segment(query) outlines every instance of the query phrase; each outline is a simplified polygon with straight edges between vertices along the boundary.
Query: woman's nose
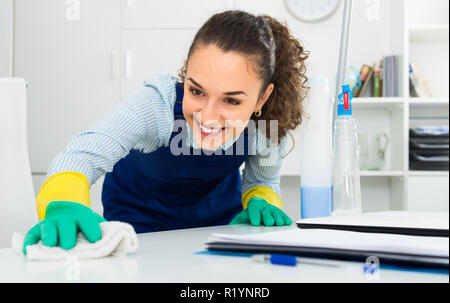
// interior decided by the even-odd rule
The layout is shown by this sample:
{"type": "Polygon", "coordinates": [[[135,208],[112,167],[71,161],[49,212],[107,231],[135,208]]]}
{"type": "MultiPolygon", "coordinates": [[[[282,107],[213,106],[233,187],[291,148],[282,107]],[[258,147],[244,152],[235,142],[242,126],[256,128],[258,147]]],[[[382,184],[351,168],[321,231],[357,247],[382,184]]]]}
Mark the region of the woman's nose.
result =
{"type": "Polygon", "coordinates": [[[206,105],[202,108],[201,117],[201,121],[204,126],[211,127],[221,127],[221,125],[217,125],[220,123],[220,115],[218,106],[216,102],[212,100],[208,100],[205,104],[206,105]]]}

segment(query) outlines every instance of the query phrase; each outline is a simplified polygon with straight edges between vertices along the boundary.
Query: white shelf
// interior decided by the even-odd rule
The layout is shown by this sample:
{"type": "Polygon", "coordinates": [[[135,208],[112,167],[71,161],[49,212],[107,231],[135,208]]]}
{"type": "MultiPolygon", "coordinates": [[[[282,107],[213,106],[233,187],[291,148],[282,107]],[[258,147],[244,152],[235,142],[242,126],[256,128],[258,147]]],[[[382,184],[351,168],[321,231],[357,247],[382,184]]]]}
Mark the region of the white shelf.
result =
{"type": "Polygon", "coordinates": [[[356,97],[358,98],[354,98],[353,101],[357,100],[355,101],[362,103],[369,103],[373,102],[386,103],[400,103],[404,102],[405,98],[401,97],[356,97]]]}
{"type": "Polygon", "coordinates": [[[374,98],[354,98],[352,101],[352,106],[356,108],[386,108],[399,107],[403,106],[405,102],[405,98],[399,97],[386,98],[386,97],[377,98],[373,97],[374,98]]]}
{"type": "MultiPolygon", "coordinates": [[[[402,171],[386,170],[373,171],[363,170],[365,171],[360,171],[360,176],[363,177],[404,177],[406,172],[402,171]]],[[[286,170],[282,171],[282,176],[285,177],[300,177],[300,173],[295,171],[289,170],[286,170]]]]}
{"type": "Polygon", "coordinates": [[[402,104],[405,100],[405,98],[401,97],[378,97],[380,98],[374,97],[359,97],[361,98],[356,98],[352,99],[353,103],[365,105],[366,104],[372,104],[376,103],[381,104],[402,104]]]}
{"type": "Polygon", "coordinates": [[[300,173],[298,171],[288,170],[287,171],[286,169],[281,171],[281,176],[284,177],[300,177],[300,173]]]}
{"type": "Polygon", "coordinates": [[[360,172],[360,176],[365,177],[401,177],[405,176],[405,175],[404,171],[397,171],[385,170],[381,170],[379,171],[362,171],[360,172]]]}
{"type": "Polygon", "coordinates": [[[449,25],[447,24],[445,25],[419,25],[411,26],[409,29],[410,41],[431,42],[449,42],[449,25]]]}
{"type": "Polygon", "coordinates": [[[409,104],[413,106],[448,106],[449,104],[449,98],[409,98],[408,101],[409,104]]]}
{"type": "Polygon", "coordinates": [[[447,171],[409,171],[409,176],[416,176],[435,177],[447,177],[449,176],[449,172],[447,171]]]}

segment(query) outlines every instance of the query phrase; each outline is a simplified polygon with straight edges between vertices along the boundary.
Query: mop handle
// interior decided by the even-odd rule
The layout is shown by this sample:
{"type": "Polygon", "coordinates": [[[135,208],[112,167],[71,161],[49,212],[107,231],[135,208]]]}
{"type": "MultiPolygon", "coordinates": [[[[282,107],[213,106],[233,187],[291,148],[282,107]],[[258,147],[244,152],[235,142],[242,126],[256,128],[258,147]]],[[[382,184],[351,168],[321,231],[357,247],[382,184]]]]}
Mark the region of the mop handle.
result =
{"type": "Polygon", "coordinates": [[[340,46],[339,62],[338,69],[338,76],[336,86],[336,91],[333,99],[332,108],[333,106],[332,115],[332,128],[333,128],[337,113],[337,106],[338,102],[336,102],[341,89],[342,85],[344,85],[346,68],[348,55],[348,47],[349,41],[352,12],[353,0],[345,0],[344,5],[344,9],[342,26],[340,46]]]}

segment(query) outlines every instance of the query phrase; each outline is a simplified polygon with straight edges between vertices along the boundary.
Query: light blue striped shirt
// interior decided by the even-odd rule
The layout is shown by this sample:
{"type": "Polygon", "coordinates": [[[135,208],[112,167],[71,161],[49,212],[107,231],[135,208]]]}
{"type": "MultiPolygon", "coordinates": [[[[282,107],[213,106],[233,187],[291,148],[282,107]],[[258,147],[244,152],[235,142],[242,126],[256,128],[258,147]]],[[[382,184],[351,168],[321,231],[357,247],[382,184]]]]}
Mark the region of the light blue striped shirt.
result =
{"type": "MultiPolygon", "coordinates": [[[[76,134],[64,149],[51,162],[47,172],[47,178],[57,173],[65,171],[73,171],[81,173],[86,176],[91,187],[102,175],[112,171],[115,163],[129,154],[130,150],[135,149],[145,153],[149,153],[163,146],[168,146],[174,124],[173,110],[176,99],[175,85],[177,78],[169,74],[157,73],[148,79],[137,89],[105,115],[98,120],[90,129],[76,134]]],[[[280,183],[280,173],[282,158],[286,152],[286,137],[282,140],[280,145],[269,145],[269,139],[256,128],[256,137],[253,143],[253,154],[247,158],[242,174],[241,194],[245,193],[249,189],[256,186],[266,186],[270,188],[281,198],[280,183]]],[[[194,148],[198,148],[193,136],[192,130],[187,122],[184,122],[189,135],[188,144],[194,148]]],[[[225,150],[235,142],[239,136],[219,147],[225,150]]]]}

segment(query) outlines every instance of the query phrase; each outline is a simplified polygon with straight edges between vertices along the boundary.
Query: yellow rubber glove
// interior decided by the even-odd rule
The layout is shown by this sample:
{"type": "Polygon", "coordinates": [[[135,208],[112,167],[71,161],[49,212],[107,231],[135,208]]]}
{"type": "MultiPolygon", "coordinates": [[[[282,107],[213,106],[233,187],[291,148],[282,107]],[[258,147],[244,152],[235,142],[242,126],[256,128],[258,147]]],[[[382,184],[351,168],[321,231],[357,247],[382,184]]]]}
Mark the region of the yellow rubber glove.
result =
{"type": "Polygon", "coordinates": [[[283,205],[282,201],[278,195],[270,188],[266,186],[256,186],[249,189],[244,193],[242,197],[242,201],[243,209],[247,209],[248,204],[251,199],[256,197],[265,199],[267,203],[268,203],[280,209],[282,209],[283,205]]]}
{"type": "Polygon", "coordinates": [[[75,247],[78,230],[81,230],[89,241],[94,242],[101,238],[101,232],[98,224],[106,220],[90,210],[89,180],[82,174],[77,172],[62,172],[53,175],[45,181],[40,191],[36,200],[37,211],[40,222],[31,228],[26,235],[23,247],[24,254],[26,254],[26,246],[36,244],[40,239],[47,246],[55,246],[59,244],[63,249],[70,249],[75,247]]]}
{"type": "Polygon", "coordinates": [[[44,220],[47,206],[53,201],[70,201],[79,203],[88,207],[90,207],[89,182],[87,178],[83,174],[76,172],[63,172],[53,175],[47,179],[41,188],[36,200],[37,211],[39,220],[44,220]]]}
{"type": "Polygon", "coordinates": [[[244,224],[250,224],[254,226],[264,225],[267,226],[275,226],[291,225],[292,221],[282,210],[270,204],[263,198],[253,197],[248,203],[248,207],[235,216],[229,225],[244,224]]]}

